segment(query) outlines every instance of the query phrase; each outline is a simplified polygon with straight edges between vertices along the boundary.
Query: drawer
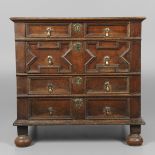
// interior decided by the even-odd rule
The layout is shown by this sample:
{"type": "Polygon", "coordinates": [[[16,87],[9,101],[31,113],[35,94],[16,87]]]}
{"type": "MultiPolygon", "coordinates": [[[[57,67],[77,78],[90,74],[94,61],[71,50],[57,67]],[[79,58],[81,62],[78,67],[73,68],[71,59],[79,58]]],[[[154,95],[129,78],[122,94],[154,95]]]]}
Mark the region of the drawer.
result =
{"type": "Polygon", "coordinates": [[[107,41],[87,41],[86,44],[86,60],[87,60],[85,64],[85,72],[90,73],[96,73],[115,72],[121,72],[119,73],[126,72],[130,72],[130,68],[132,51],[131,52],[132,46],[132,42],[130,41],[109,41],[105,40],[107,41]]]}
{"type": "Polygon", "coordinates": [[[86,119],[128,119],[130,115],[129,111],[130,111],[129,103],[129,99],[125,98],[103,98],[99,99],[91,98],[86,100],[86,119]]]}
{"type": "Polygon", "coordinates": [[[99,77],[95,76],[90,76],[86,77],[86,88],[87,94],[102,94],[117,93],[121,94],[122,93],[129,93],[129,77],[125,76],[97,76],[99,77]]]}
{"type": "Polygon", "coordinates": [[[71,77],[65,77],[67,76],[63,77],[64,76],[59,77],[55,76],[49,77],[50,76],[44,77],[40,77],[34,76],[32,77],[33,76],[29,77],[28,78],[29,94],[38,94],[42,95],[40,94],[53,95],[69,95],[71,92],[71,77]]]}
{"type": "Polygon", "coordinates": [[[71,25],[68,23],[30,23],[32,24],[27,24],[26,27],[26,37],[33,38],[42,38],[59,37],[70,37],[71,35],[71,25]]]}
{"type": "Polygon", "coordinates": [[[111,38],[109,37],[114,38],[118,38],[129,37],[130,35],[130,26],[128,22],[104,22],[103,20],[103,23],[90,23],[86,24],[85,33],[85,37],[100,37],[111,38]]]}
{"type": "Polygon", "coordinates": [[[71,105],[71,100],[67,98],[68,99],[64,98],[65,99],[61,98],[38,98],[40,99],[36,98],[38,99],[30,99],[30,115],[30,119],[70,119],[72,118],[71,105]]]}
{"type": "Polygon", "coordinates": [[[72,65],[70,61],[71,50],[70,49],[70,44],[69,42],[57,41],[40,41],[36,42],[26,42],[25,52],[26,54],[26,72],[29,73],[36,73],[49,74],[66,73],[70,73],[72,70],[72,65]]]}

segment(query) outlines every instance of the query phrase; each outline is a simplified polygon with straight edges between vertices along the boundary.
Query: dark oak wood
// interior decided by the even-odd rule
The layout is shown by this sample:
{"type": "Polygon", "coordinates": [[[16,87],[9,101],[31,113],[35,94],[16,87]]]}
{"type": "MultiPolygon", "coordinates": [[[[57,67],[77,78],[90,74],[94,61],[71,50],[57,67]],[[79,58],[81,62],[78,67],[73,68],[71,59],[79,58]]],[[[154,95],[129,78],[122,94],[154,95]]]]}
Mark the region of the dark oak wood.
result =
{"type": "Polygon", "coordinates": [[[15,139],[15,143],[17,147],[26,147],[30,146],[32,141],[31,137],[24,135],[20,135],[15,139]]]}
{"type": "Polygon", "coordinates": [[[50,23],[48,24],[26,24],[26,37],[31,38],[46,38],[47,36],[45,32],[45,31],[48,27],[52,27],[54,30],[55,31],[51,31],[51,37],[69,37],[71,36],[70,31],[70,26],[69,22],[68,24],[63,23],[65,24],[60,23],[54,24],[50,24],[50,23]]]}
{"type": "Polygon", "coordinates": [[[140,135],[141,125],[145,124],[141,117],[141,32],[141,22],[146,18],[142,17],[133,17],[81,18],[46,18],[12,17],[11,20],[14,21],[15,27],[16,64],[17,88],[17,119],[14,124],[18,129],[18,136],[15,141],[16,145],[22,147],[31,145],[31,139],[28,135],[28,126],[47,125],[119,125],[130,125],[130,134],[127,138],[127,144],[132,145],[141,145],[143,141],[140,135]]]}
{"type": "Polygon", "coordinates": [[[34,41],[44,41],[42,42],[47,41],[115,41],[119,40],[117,41],[130,40],[128,41],[133,40],[141,40],[141,37],[132,37],[116,38],[106,38],[102,37],[101,39],[101,37],[97,38],[98,37],[94,38],[95,37],[91,38],[90,37],[88,38],[75,38],[77,37],[73,38],[57,38],[59,37],[53,38],[45,38],[47,39],[43,38],[27,38],[21,37],[17,37],[16,36],[15,41],[19,41],[21,42],[25,41],[29,42],[34,41]]]}
{"type": "Polygon", "coordinates": [[[41,125],[39,126],[46,125],[145,125],[145,122],[140,118],[136,118],[138,119],[117,119],[113,120],[109,119],[91,120],[87,120],[81,119],[77,120],[73,119],[75,120],[43,120],[45,121],[41,120],[16,120],[14,123],[15,126],[23,126],[27,125],[32,126],[41,125]]]}
{"type": "Polygon", "coordinates": [[[88,98],[86,102],[86,119],[109,119],[113,120],[118,119],[129,119],[129,100],[125,98],[124,99],[120,98],[105,98],[107,97],[99,99],[93,98],[88,98]]]}
{"type": "Polygon", "coordinates": [[[71,99],[65,98],[67,99],[53,98],[43,98],[45,99],[39,98],[41,99],[31,99],[30,98],[29,103],[31,110],[29,113],[29,119],[47,119],[72,119],[72,113],[71,109],[72,103],[71,99]]]}
{"type": "Polygon", "coordinates": [[[35,22],[39,22],[41,21],[46,22],[47,20],[47,22],[51,21],[49,22],[54,21],[64,21],[62,22],[71,21],[69,22],[74,21],[82,21],[80,22],[85,21],[83,22],[90,21],[142,21],[147,17],[51,17],[53,18],[49,17],[36,17],[38,18],[34,17],[12,17],[9,19],[15,22],[26,22],[30,21],[35,22]]]}

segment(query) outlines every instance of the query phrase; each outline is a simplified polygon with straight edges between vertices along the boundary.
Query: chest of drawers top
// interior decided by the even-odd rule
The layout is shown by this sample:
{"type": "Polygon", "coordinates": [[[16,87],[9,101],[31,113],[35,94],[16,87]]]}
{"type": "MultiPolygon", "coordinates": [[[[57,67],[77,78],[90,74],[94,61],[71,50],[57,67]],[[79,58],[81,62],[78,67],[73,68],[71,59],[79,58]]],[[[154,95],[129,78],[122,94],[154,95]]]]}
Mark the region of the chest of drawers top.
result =
{"type": "Polygon", "coordinates": [[[21,40],[25,38],[30,39],[40,39],[47,38],[52,40],[53,39],[69,39],[73,38],[94,39],[92,38],[99,39],[109,39],[113,38],[122,39],[132,39],[132,37],[139,39],[141,35],[141,24],[140,26],[141,21],[145,19],[144,17],[129,17],[99,18],[26,18],[14,17],[10,19],[16,23],[15,29],[16,39],[17,39],[21,40]]]}

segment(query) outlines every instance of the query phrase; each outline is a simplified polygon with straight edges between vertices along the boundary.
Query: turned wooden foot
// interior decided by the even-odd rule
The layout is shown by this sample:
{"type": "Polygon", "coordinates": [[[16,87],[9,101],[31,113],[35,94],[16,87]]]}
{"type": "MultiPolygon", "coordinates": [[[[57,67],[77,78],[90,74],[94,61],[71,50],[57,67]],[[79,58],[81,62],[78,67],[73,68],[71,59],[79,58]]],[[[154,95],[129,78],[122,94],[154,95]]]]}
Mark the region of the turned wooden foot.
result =
{"type": "Polygon", "coordinates": [[[133,146],[138,146],[142,145],[143,141],[143,139],[140,135],[141,131],[141,126],[139,125],[130,125],[130,133],[126,140],[127,144],[133,146]]]}
{"type": "Polygon", "coordinates": [[[32,141],[30,137],[26,135],[22,135],[18,136],[15,140],[15,143],[17,147],[25,147],[30,146],[32,141]]]}
{"type": "Polygon", "coordinates": [[[17,147],[27,147],[31,145],[32,140],[30,136],[28,136],[28,127],[26,126],[19,126],[17,127],[18,135],[16,139],[15,138],[15,143],[17,147]]]}
{"type": "Polygon", "coordinates": [[[138,146],[142,145],[143,141],[142,137],[138,134],[130,134],[127,138],[127,144],[133,146],[138,146]]]}

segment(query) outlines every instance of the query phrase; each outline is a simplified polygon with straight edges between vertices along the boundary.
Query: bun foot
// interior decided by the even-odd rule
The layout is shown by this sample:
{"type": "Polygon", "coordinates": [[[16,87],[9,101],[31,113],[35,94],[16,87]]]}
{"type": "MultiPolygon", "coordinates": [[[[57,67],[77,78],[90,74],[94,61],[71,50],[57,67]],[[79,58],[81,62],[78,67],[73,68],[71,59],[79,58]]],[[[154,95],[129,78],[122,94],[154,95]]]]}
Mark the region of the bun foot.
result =
{"type": "Polygon", "coordinates": [[[17,147],[26,147],[30,146],[32,141],[31,137],[30,137],[26,135],[20,135],[15,139],[15,143],[17,147]]]}
{"type": "Polygon", "coordinates": [[[126,139],[128,145],[133,146],[138,146],[142,145],[143,141],[142,137],[138,134],[131,134],[127,137],[127,141],[126,139]]]}

